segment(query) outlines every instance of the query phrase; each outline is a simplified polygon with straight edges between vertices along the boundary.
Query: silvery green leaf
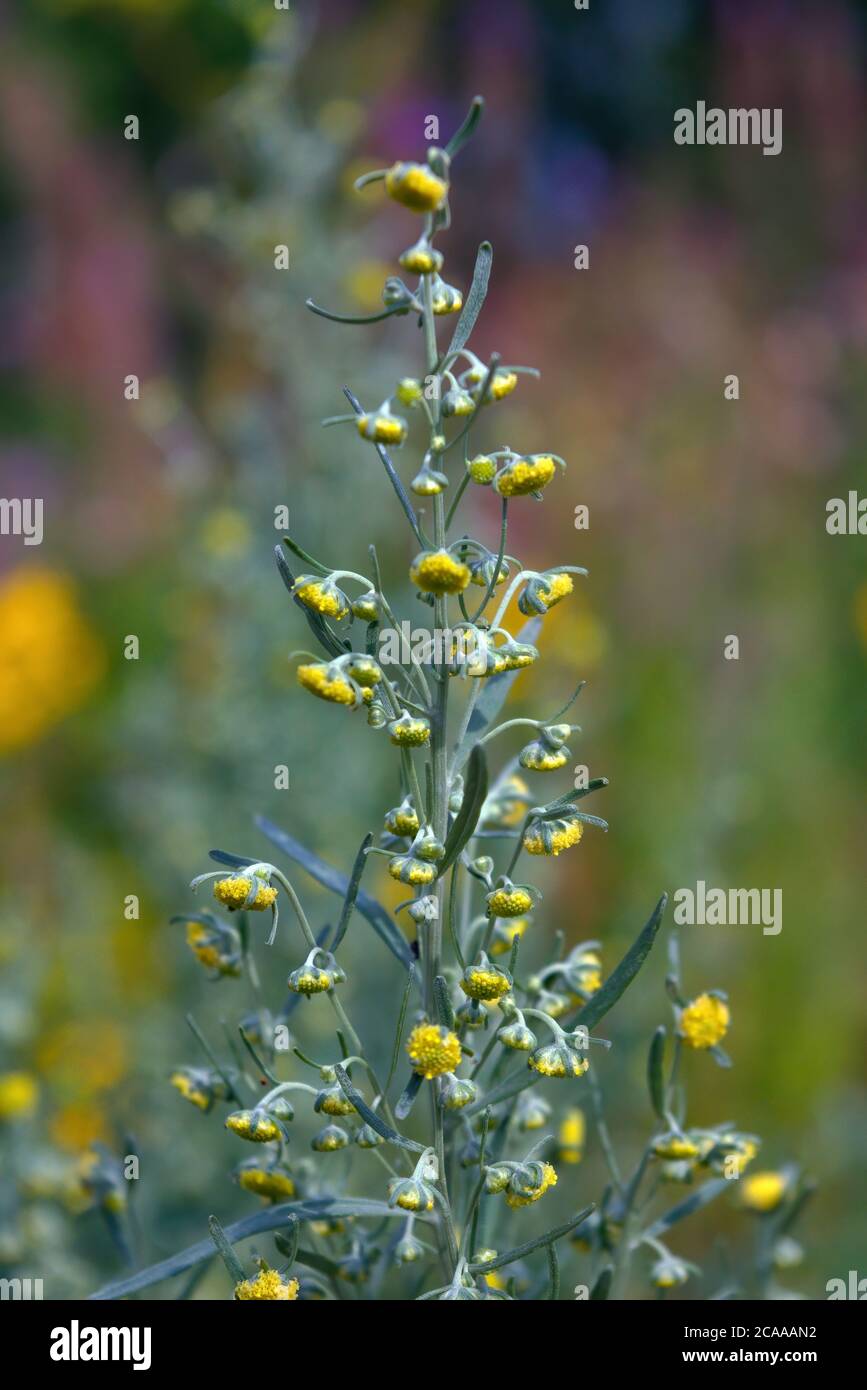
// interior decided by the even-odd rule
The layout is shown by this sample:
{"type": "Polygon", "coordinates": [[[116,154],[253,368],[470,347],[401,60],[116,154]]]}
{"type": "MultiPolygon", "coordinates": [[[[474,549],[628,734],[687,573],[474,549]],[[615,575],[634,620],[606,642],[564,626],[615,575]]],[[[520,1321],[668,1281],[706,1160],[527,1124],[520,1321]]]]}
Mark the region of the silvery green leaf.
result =
{"type": "Polygon", "coordinates": [[[366,1122],[387,1141],[413,1152],[423,1152],[424,1146],[401,1135],[385,1122],[382,1117],[369,1107],[352,1083],[348,1074],[342,1066],[335,1066],[335,1075],[340,1086],[347,1098],[366,1122]]]}
{"type": "Polygon", "coordinates": [[[464,791],[461,805],[445,841],[445,854],[438,867],[441,876],[458,857],[475,830],[487,793],[488,785],[487,764],[483,748],[477,744],[471,750],[468,761],[464,791]]]}
{"type": "MultiPolygon", "coordinates": [[[[255,824],[275,846],[301,866],[318,882],[332,891],[345,897],[350,880],[265,817],[255,817],[255,824]]],[[[363,915],[396,958],[408,969],[415,962],[410,946],[384,907],[363,891],[359,889],[356,901],[359,912],[363,915]]]]}
{"type": "MultiPolygon", "coordinates": [[[[388,1207],[387,1203],[363,1198],[342,1200],[333,1198],[312,1198],[306,1200],[278,1204],[244,1218],[224,1228],[225,1238],[232,1243],[284,1226],[287,1217],[294,1215],[300,1220],[319,1220],[353,1216],[374,1218],[399,1217],[405,1219],[405,1213],[388,1207]]],[[[90,1296],[91,1300],[102,1301],[123,1298],[183,1272],[214,1256],[212,1239],[208,1238],[174,1255],[128,1277],[111,1282],[90,1296]]]]}
{"type": "Polygon", "coordinates": [[[367,850],[372,843],[373,836],[368,833],[362,843],[355,860],[344,899],[342,911],[334,941],[330,950],[334,953],[345,936],[357,898],[361,879],[367,859],[367,850]]]}
{"type": "Polygon", "coordinates": [[[654,1033],[649,1050],[647,1069],[648,1087],[652,1105],[659,1118],[665,1120],[665,1086],[663,1074],[664,1057],[667,1034],[665,1026],[661,1024],[654,1033]]]}
{"type": "Polygon", "coordinates": [[[639,1239],[656,1239],[684,1219],[708,1205],[730,1187],[730,1179],[720,1178],[705,1183],[703,1187],[682,1202],[671,1209],[640,1234],[639,1239]]]}
{"type": "Polygon", "coordinates": [[[502,1254],[482,1263],[469,1263],[468,1268],[471,1273],[488,1273],[523,1258],[541,1246],[550,1244],[568,1234],[583,1222],[596,1208],[596,1203],[591,1203],[569,1221],[502,1254]]]}
{"type": "Polygon", "coordinates": [[[487,293],[492,261],[492,247],[490,242],[483,240],[478,249],[470,290],[467,296],[444,360],[449,360],[465,346],[470,337],[480,313],[487,293]]]}
{"type": "Polygon", "coordinates": [[[578,1013],[574,1022],[589,1028],[594,1028],[619,999],[640,970],[652,947],[660,926],[668,900],[667,894],[663,894],[646,924],[635,941],[614,971],[578,1013]]]}

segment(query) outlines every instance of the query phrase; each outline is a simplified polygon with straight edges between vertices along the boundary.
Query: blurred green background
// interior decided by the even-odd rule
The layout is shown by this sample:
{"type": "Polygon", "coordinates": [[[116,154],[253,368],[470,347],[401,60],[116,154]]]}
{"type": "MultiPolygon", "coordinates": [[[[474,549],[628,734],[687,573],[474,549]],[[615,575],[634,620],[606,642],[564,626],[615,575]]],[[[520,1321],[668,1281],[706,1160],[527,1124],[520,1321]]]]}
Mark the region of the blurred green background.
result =
{"type": "MultiPolygon", "coordinates": [[[[395,769],[374,753],[365,725],[298,693],[286,654],[308,638],[273,569],[274,507],[288,505],[293,533],[314,555],[363,571],[370,540],[399,590],[413,551],[369,445],[318,420],[343,408],[342,384],[373,406],[421,362],[409,319],[353,330],[310,317],[303,300],[371,313],[410,229],[408,214],[350,186],[361,170],[424,154],[424,117],[435,113],[447,137],[477,90],[487,97],[486,119],[456,168],[447,278],[466,287],[479,239],[494,241],[493,284],[473,347],[542,368],[503,408],[496,425],[517,450],[556,450],[570,465],[540,506],[515,507],[510,549],[530,565],[586,564],[591,576],[546,623],[544,661],[511,699],[513,714],[552,711],[583,676],[576,758],[612,780],[598,808],[612,828],[544,878],[546,917],[575,941],[598,936],[610,969],[663,891],[696,883],[783,889],[783,933],[767,938],[754,926],[683,930],[687,988],[727,988],[732,1002],[731,1073],[690,1057],[693,1123],[732,1121],[763,1136],[762,1167],[794,1158],[821,1183],[804,1228],[809,1258],[790,1282],[811,1298],[864,1259],[867,1122],[864,1082],[864,685],[867,621],[864,539],[825,533],[825,502],[864,485],[867,220],[864,215],[864,6],[614,0],[583,13],[553,0],[293,4],[291,13],[239,0],[36,0],[4,10],[0,59],[3,247],[2,495],[45,498],[45,543],[2,537],[0,715],[5,854],[0,935],[0,1073],[23,1074],[3,1125],[0,1248],[4,1271],[47,1274],[47,1297],[84,1294],[119,1268],[96,1213],[54,1199],[92,1139],[142,1155],[138,1256],[147,1262],[201,1237],[209,1210],[229,1219],[252,1207],[225,1179],[238,1145],[168,1088],[171,1066],[198,1058],[182,1018],[191,1008],[211,1036],[248,1005],[243,983],[208,987],[169,916],[192,905],[186,886],[213,846],[268,856],[251,817],[262,811],[342,868],[396,797],[395,769]],[[697,101],[784,108],[784,153],[674,146],[671,113],[697,101]],[[274,271],[274,245],[290,247],[289,271],[274,271]],[[723,660],[725,635],[740,637],[740,660],[723,660]],[[726,374],[739,374],[740,400],[723,399],[726,374]],[[573,269],[575,245],[590,246],[590,269],[573,269]],[[124,399],[127,375],[141,378],[141,400],[124,399]],[[577,504],[591,508],[588,532],[572,525],[577,504]],[[289,791],[273,788],[278,763],[290,767],[289,791]],[[138,661],[123,658],[129,633],[141,641],[138,661]],[[139,117],[139,139],[122,138],[128,115],[139,117]]],[[[611,1128],[630,1156],[652,1124],[643,1082],[647,1037],[665,1015],[663,950],[613,1017],[611,1128]]],[[[359,948],[347,1000],[361,1010],[363,984],[400,989],[389,959],[359,948]]],[[[276,1008],[299,948],[288,930],[261,963],[276,1008]]],[[[469,499],[478,534],[495,544],[497,503],[486,494],[469,499]]],[[[601,1176],[593,1144],[572,1195],[596,1197],[601,1176]]],[[[335,905],[303,882],[312,913],[322,922],[335,905]]],[[[392,1022],[370,1022],[386,1054],[392,1022]]],[[[707,1216],[696,1249],[727,1218],[707,1216]]],[[[485,423],[476,444],[503,444],[485,423]]],[[[408,482],[418,453],[399,460],[408,482]]]]}

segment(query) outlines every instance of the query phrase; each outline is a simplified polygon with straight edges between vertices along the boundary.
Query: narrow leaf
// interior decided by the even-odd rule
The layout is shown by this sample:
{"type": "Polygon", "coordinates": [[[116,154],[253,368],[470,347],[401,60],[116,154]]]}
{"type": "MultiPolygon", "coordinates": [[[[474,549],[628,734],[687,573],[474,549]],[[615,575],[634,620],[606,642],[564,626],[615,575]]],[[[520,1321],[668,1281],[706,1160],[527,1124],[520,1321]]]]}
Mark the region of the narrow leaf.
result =
{"type": "Polygon", "coordinates": [[[486,297],[492,262],[492,245],[485,240],[479,246],[471,285],[445,358],[450,358],[464,347],[469,339],[480,313],[486,297]]]}
{"type": "MultiPolygon", "coordinates": [[[[343,1200],[332,1198],[312,1198],[307,1200],[279,1204],[248,1216],[224,1228],[226,1240],[232,1243],[285,1226],[287,1217],[294,1215],[300,1220],[315,1221],[355,1216],[381,1219],[395,1217],[405,1219],[404,1211],[391,1209],[385,1202],[359,1198],[343,1200]]],[[[109,1283],[88,1297],[98,1301],[123,1298],[183,1272],[213,1257],[214,1245],[209,1237],[184,1250],[126,1278],[109,1283]]]]}
{"type": "Polygon", "coordinates": [[[667,894],[663,894],[648,921],[635,941],[612,974],[577,1014],[574,1023],[593,1029],[619,999],[640,970],[652,947],[659,929],[668,899],[667,894]]]}
{"type": "Polygon", "coordinates": [[[368,833],[362,843],[355,860],[344,900],[343,906],[334,941],[330,950],[334,953],[346,934],[358,893],[361,879],[367,859],[367,849],[372,844],[373,838],[372,834],[368,833]]]}
{"type": "Polygon", "coordinates": [[[589,1294],[589,1301],[607,1301],[613,1283],[614,1269],[613,1265],[606,1265],[601,1270],[589,1294]]]}
{"type": "Polygon", "coordinates": [[[502,1254],[482,1263],[472,1263],[467,1266],[471,1273],[489,1273],[524,1257],[544,1245],[548,1245],[568,1234],[583,1222],[595,1209],[595,1203],[591,1203],[569,1221],[502,1254]]]}
{"type": "Polygon", "coordinates": [[[403,1120],[408,1116],[421,1087],[423,1079],[418,1073],[413,1071],[394,1109],[395,1118],[403,1120]]]}
{"type": "Polygon", "coordinates": [[[368,1106],[343,1067],[338,1064],[335,1068],[336,1079],[347,1098],[366,1122],[384,1139],[398,1146],[413,1152],[422,1152],[424,1146],[401,1135],[384,1121],[377,1113],[368,1106]]]}
{"type": "Polygon", "coordinates": [[[649,1050],[647,1068],[648,1088],[653,1108],[660,1119],[665,1119],[665,1086],[663,1074],[663,1069],[667,1032],[664,1025],[660,1025],[654,1033],[649,1050]]]}
{"type": "Polygon", "coordinates": [[[484,110],[484,98],[477,94],[473,99],[467,115],[461,125],[448,142],[445,148],[446,153],[453,158],[470,138],[484,110]]]}
{"type": "Polygon", "coordinates": [[[439,875],[443,874],[458,857],[476,829],[483,804],[487,795],[488,785],[487,764],[483,748],[477,744],[472,749],[468,760],[465,786],[461,805],[446,839],[444,856],[439,865],[439,875]]]}

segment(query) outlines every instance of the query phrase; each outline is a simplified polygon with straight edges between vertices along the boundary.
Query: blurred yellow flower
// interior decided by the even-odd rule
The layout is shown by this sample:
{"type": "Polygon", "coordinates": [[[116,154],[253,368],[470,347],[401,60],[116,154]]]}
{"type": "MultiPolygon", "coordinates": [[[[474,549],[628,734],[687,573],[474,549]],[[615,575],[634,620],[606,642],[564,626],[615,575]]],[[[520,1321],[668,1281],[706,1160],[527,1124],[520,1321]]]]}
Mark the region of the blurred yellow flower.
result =
{"type": "Polygon", "coordinates": [[[249,523],[245,515],[236,509],[225,507],[212,510],[203,521],[200,533],[201,544],[205,551],[217,557],[233,557],[244,553],[249,547],[251,536],[249,523]]]}
{"type": "Polygon", "coordinates": [[[382,292],[385,281],[393,272],[393,268],[389,264],[377,261],[366,260],[355,264],[344,278],[344,289],[361,310],[368,312],[375,312],[382,308],[382,292]]]}
{"type": "Polygon", "coordinates": [[[74,587],[68,576],[42,568],[15,569],[0,582],[0,630],[3,636],[0,670],[0,755],[30,744],[85,701],[105,671],[105,651],[78,607],[74,587]]]}
{"type": "Polygon", "coordinates": [[[45,1033],[39,1045],[37,1060],[39,1069],[53,1085],[71,1096],[86,1096],[112,1088],[124,1075],[128,1063],[124,1035],[117,1025],[108,1020],[91,1019],[87,1021],[68,1021],[45,1033]]]}
{"type": "Polygon", "coordinates": [[[49,1123],[49,1134],[58,1147],[69,1153],[76,1153],[88,1148],[97,1141],[104,1141],[107,1137],[107,1127],[104,1113],[99,1106],[87,1101],[82,1101],[69,1104],[61,1108],[49,1123]]]}
{"type": "Polygon", "coordinates": [[[0,1073],[0,1120],[28,1119],[35,1111],[38,1103],[39,1093],[38,1083],[31,1074],[23,1072],[0,1073]]]}

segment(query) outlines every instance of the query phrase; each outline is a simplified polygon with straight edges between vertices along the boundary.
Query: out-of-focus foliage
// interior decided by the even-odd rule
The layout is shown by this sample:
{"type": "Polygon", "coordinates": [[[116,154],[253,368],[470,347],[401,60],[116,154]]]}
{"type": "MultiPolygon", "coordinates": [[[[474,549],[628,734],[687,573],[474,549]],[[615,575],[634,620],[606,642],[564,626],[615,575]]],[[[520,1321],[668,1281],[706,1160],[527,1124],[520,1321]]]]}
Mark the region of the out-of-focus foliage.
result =
{"type": "MultiPolygon", "coordinates": [[[[496,230],[496,274],[480,345],[539,363],[544,377],[514,402],[508,443],[532,448],[539,419],[570,465],[562,509],[531,515],[515,542],[529,564],[556,554],[592,572],[576,603],[553,614],[534,700],[556,707],[562,689],[587,676],[581,716],[599,767],[611,776],[606,841],[551,881],[546,904],[575,941],[599,936],[616,959],[654,885],[729,884],[783,888],[784,931],[773,939],[752,928],[687,928],[690,972],[725,984],[737,998],[733,1072],[702,1078],[703,1121],[724,1112],[764,1134],[769,1162],[791,1152],[820,1179],[802,1288],[822,1297],[826,1278],[856,1266],[864,1235],[858,1184],[867,1156],[860,940],[867,582],[859,540],[825,534],[825,500],[856,487],[864,444],[865,236],[856,198],[863,151],[862,9],[836,0],[808,19],[795,6],[619,2],[580,15],[554,3],[293,5],[293,13],[203,0],[41,0],[4,22],[0,203],[6,224],[3,495],[45,498],[46,538],[38,550],[2,537],[0,722],[5,807],[0,1042],[6,1099],[0,1254],[11,1270],[38,1275],[51,1256],[52,1296],[83,1293],[123,1267],[111,1211],[86,1183],[91,1142],[143,1155],[135,1196],[142,1261],[200,1237],[208,1210],[241,1216],[253,1201],[225,1181],[235,1150],[167,1085],[168,1072],[196,1046],[182,1022],[187,1009],[217,1038],[224,1009],[168,920],[215,837],[255,856],[265,852],[251,809],[287,825],[343,869],[392,789],[351,742],[332,739],[328,714],[289,698],[287,597],[273,577],[274,507],[287,506],[301,542],[326,559],[376,543],[388,575],[404,573],[407,555],[362,442],[319,431],[316,421],[343,408],[338,383],[378,402],[398,371],[391,324],[357,342],[304,313],[307,290],[363,313],[376,309],[398,213],[348,193],[358,171],[422,147],[427,113],[451,129],[476,89],[489,94],[486,143],[467,152],[450,257],[467,284],[477,241],[496,230]],[[728,104],[784,106],[784,154],[674,147],[670,113],[700,95],[728,104]],[[722,399],[726,373],[739,373],[740,401],[722,399]],[[726,634],[740,636],[740,661],[721,659],[726,634]],[[573,270],[575,244],[590,245],[590,271],[573,270]],[[274,272],[274,246],[289,246],[290,270],[274,272]],[[590,531],[573,529],[576,505],[590,506],[590,531]],[[139,141],[122,139],[127,114],[140,117],[139,141]],[[275,763],[289,766],[289,791],[274,788],[275,763]],[[124,378],[135,373],[142,399],[125,400],[124,378]],[[139,637],[138,660],[124,659],[127,636],[139,637]]],[[[658,1007],[649,988],[624,1016],[612,1126],[638,1144],[646,1125],[642,1048],[658,1007]]],[[[581,1175],[597,1189],[601,1159],[591,1135],[581,1175]]],[[[697,1247],[720,1220],[709,1211],[696,1224],[697,1247]]]]}

